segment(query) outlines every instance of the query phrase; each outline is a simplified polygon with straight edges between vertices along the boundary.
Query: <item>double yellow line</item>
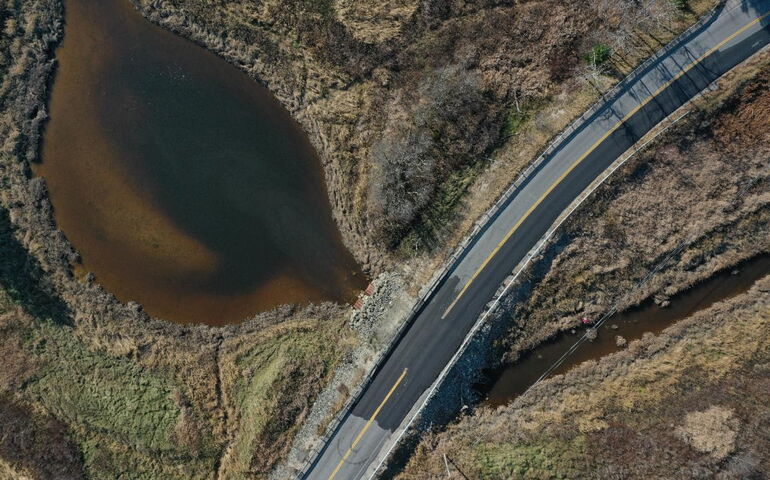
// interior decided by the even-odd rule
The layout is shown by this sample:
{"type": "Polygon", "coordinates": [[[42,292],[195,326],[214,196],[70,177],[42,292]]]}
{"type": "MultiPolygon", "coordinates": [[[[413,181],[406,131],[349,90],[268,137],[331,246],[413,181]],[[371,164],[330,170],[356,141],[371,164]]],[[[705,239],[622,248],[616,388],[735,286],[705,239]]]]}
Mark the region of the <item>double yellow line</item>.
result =
{"type": "MultiPolygon", "coordinates": [[[[480,273],[521,225],[554,189],[590,154],[625,122],[659,94],[697,65],[727,43],[751,27],[770,15],[770,12],[766,12],[729,36],[713,47],[686,67],[670,80],[665,83],[628,113],[597,141],[568,168],[528,210],[524,215],[508,232],[473,275],[440,318],[444,319],[480,273]]],[[[353,442],[327,480],[333,480],[352,453],[391,396],[407,375],[407,368],[401,374],[353,442]]]]}
{"type": "Polygon", "coordinates": [[[727,43],[751,27],[770,15],[770,12],[766,12],[741,28],[726,38],[699,57],[641,102],[612,127],[600,138],[565,171],[538,199],[525,213],[519,221],[512,227],[475,272],[442,315],[442,320],[446,317],[478,276],[521,225],[544,200],[578,165],[623,124],[657,96],[685,74],[727,43]]]}
{"type": "Polygon", "coordinates": [[[395,383],[391,388],[383,400],[377,408],[364,427],[354,440],[352,444],[331,474],[328,480],[333,480],[345,462],[371,425],[398,386],[403,380],[407,374],[407,369],[405,368],[395,383]]]}

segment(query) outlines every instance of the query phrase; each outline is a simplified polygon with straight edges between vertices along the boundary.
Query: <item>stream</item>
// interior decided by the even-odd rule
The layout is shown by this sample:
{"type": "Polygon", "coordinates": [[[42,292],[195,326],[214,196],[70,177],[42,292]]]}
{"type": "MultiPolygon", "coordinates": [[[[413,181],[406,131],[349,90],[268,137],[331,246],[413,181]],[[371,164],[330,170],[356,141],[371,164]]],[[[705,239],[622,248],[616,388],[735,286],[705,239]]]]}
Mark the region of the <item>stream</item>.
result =
{"type": "MultiPolygon", "coordinates": [[[[596,340],[585,342],[556,369],[550,375],[562,374],[588,360],[597,359],[622,349],[616,345],[616,337],[621,336],[629,342],[641,338],[645,332],[659,333],[676,322],[707,308],[717,302],[731,298],[745,292],[759,279],[770,274],[770,254],[763,254],[743,262],[735,267],[718,272],[709,278],[670,298],[670,304],[665,307],[659,306],[651,299],[608,318],[597,330],[598,335],[596,340]]],[[[484,372],[489,382],[479,386],[479,391],[486,397],[482,405],[494,407],[509,403],[524,392],[580,338],[585,329],[577,329],[570,332],[563,332],[522,355],[515,363],[496,370],[484,372]]]]}

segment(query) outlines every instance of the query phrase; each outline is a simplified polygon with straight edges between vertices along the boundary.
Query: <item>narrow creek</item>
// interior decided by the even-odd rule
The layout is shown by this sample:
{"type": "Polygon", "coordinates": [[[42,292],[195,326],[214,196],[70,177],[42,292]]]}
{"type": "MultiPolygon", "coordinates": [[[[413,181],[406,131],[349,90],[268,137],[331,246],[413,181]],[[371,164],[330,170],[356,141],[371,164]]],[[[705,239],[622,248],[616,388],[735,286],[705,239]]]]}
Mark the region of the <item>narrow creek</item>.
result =
{"type": "Polygon", "coordinates": [[[332,217],[320,161],[302,129],[268,90],[216,55],[145,20],[127,0],[65,0],[65,37],[56,53],[58,64],[50,100],[50,119],[44,133],[40,163],[32,167],[35,174],[46,178],[56,222],[83,258],[75,273],[94,272],[97,281],[123,301],[136,300],[152,315],[179,323],[230,324],[281,304],[326,301],[348,302],[365,284],[365,278],[344,245],[332,217]]]}
{"type": "MultiPolygon", "coordinates": [[[[616,314],[608,319],[597,331],[599,336],[593,341],[584,343],[550,375],[561,374],[590,359],[597,359],[620,350],[616,343],[616,337],[621,336],[629,341],[641,338],[645,332],[658,333],[676,322],[710,306],[715,303],[744,293],[759,279],[770,274],[770,255],[764,254],[745,261],[733,269],[726,269],[672,297],[668,306],[662,308],[651,299],[638,306],[616,314]]],[[[495,407],[509,403],[525,391],[574,344],[584,330],[579,330],[575,333],[563,332],[525,354],[515,363],[497,370],[485,373],[489,381],[484,385],[479,385],[479,390],[486,398],[481,405],[495,407]]]]}

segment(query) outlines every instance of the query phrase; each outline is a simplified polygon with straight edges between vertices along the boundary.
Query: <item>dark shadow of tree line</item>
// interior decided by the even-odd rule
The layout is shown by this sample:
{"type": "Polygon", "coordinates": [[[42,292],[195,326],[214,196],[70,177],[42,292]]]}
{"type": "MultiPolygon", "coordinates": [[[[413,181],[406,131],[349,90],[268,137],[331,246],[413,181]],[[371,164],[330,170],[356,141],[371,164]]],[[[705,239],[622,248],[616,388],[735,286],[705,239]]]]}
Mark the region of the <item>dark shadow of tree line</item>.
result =
{"type": "Polygon", "coordinates": [[[37,260],[33,257],[29,253],[14,236],[12,226],[8,212],[5,208],[0,208],[0,284],[12,301],[23,307],[26,312],[38,319],[51,321],[61,325],[71,325],[72,323],[69,310],[63,301],[43,288],[40,282],[45,274],[37,260]]]}

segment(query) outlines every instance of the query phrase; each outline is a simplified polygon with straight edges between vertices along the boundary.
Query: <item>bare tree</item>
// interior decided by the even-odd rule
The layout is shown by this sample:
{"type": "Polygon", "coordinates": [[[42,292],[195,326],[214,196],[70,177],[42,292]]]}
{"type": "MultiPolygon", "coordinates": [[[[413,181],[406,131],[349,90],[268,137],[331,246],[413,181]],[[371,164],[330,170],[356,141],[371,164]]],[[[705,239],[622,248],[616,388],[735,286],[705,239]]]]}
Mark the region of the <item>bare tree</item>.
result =
{"type": "Polygon", "coordinates": [[[431,152],[433,142],[430,136],[424,131],[398,129],[384,136],[374,147],[371,154],[372,170],[369,183],[370,189],[369,195],[370,209],[377,216],[383,233],[387,236],[411,222],[419,210],[427,204],[435,187],[435,159],[431,152]]]}
{"type": "Polygon", "coordinates": [[[372,169],[369,178],[369,211],[383,237],[390,243],[396,243],[404,230],[432,200],[437,185],[456,169],[479,157],[498,137],[501,123],[490,114],[490,100],[484,96],[478,76],[459,65],[451,65],[431,71],[408,99],[402,99],[393,109],[405,114],[392,116],[385,133],[371,150],[372,169]]]}

